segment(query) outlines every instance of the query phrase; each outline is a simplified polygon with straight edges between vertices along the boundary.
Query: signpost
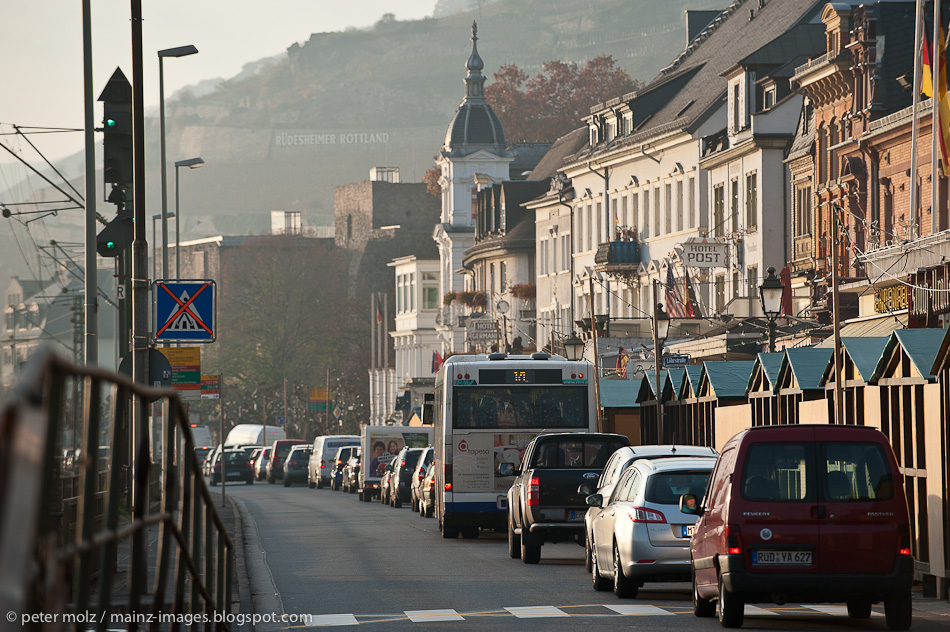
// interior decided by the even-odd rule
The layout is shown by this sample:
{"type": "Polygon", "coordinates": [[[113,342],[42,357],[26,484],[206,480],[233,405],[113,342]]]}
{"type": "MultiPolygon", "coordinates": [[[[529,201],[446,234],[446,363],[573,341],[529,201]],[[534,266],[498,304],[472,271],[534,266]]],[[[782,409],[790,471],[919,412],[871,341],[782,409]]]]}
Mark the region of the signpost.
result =
{"type": "Polygon", "coordinates": [[[663,355],[664,367],[677,367],[684,366],[688,365],[690,359],[690,355],[669,355],[663,355]]]}
{"type": "Polygon", "coordinates": [[[726,267],[727,261],[728,244],[724,240],[713,238],[705,238],[699,239],[691,238],[681,245],[683,249],[683,264],[688,267],[697,268],[719,268],[726,267]]]}
{"type": "Polygon", "coordinates": [[[200,399],[219,399],[220,395],[220,386],[219,375],[202,375],[201,378],[200,399]]]}
{"type": "Polygon", "coordinates": [[[468,321],[466,335],[467,341],[475,343],[492,343],[497,341],[499,337],[499,325],[497,320],[485,318],[481,318],[468,321]]]}
{"type": "Polygon", "coordinates": [[[198,400],[202,399],[202,390],[200,364],[200,347],[163,347],[158,350],[167,358],[172,371],[171,378],[171,386],[178,390],[181,401],[198,400]]]}
{"type": "Polygon", "coordinates": [[[330,398],[329,389],[324,388],[320,389],[310,389],[309,406],[310,412],[321,412],[326,411],[329,404],[330,398]]]}

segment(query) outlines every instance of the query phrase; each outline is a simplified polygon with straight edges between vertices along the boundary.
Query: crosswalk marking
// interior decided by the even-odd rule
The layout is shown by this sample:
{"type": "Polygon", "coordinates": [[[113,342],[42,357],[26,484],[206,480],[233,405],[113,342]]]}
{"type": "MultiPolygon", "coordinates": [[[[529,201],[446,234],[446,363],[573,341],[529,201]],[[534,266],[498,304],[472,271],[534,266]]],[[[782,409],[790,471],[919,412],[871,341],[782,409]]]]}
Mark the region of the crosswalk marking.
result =
{"type": "Polygon", "coordinates": [[[330,614],[326,615],[311,615],[310,619],[306,626],[319,626],[324,627],[354,625],[359,625],[359,622],[353,614],[330,614]]]}
{"type": "Polygon", "coordinates": [[[558,608],[550,606],[530,606],[528,607],[506,607],[505,610],[518,618],[531,618],[554,617],[564,617],[571,616],[558,608]]]}
{"type": "Polygon", "coordinates": [[[462,621],[466,620],[453,609],[440,609],[438,610],[427,610],[405,611],[405,615],[413,622],[455,621],[462,621]]]}
{"type": "MultiPolygon", "coordinates": [[[[415,623],[461,621],[487,615],[510,615],[520,619],[558,617],[581,618],[587,616],[605,616],[588,613],[578,614],[570,614],[564,610],[580,606],[520,606],[491,611],[469,611],[460,613],[454,609],[438,609],[405,611],[399,615],[358,615],[363,621],[358,620],[355,614],[336,614],[312,615],[309,621],[299,627],[304,628],[319,627],[365,625],[384,622],[392,624],[401,620],[415,623]]],[[[761,617],[794,614],[818,614],[842,617],[848,617],[846,606],[834,604],[804,604],[772,609],[746,604],[744,610],[746,616],[761,617]]],[[[687,603],[682,606],[662,607],[643,604],[600,604],[599,606],[621,616],[647,616],[692,615],[692,607],[687,603]]],[[[880,612],[872,612],[871,617],[884,617],[880,612]]],[[[598,607],[592,604],[584,608],[598,607]]]]}
{"type": "Polygon", "coordinates": [[[655,606],[647,605],[612,605],[604,604],[605,607],[621,615],[674,615],[675,613],[667,611],[655,606]]]}

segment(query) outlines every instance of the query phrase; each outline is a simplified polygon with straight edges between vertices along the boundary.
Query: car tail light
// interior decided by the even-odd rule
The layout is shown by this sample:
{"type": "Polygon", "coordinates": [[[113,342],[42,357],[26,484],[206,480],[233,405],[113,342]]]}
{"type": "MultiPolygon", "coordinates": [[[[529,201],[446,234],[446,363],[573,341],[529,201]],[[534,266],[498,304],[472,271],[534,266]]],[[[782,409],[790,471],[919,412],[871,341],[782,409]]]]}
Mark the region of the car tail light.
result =
{"type": "Polygon", "coordinates": [[[220,470],[220,463],[217,463],[213,465],[215,470],[220,470]]]}
{"type": "Polygon", "coordinates": [[[910,556],[911,554],[910,536],[909,525],[902,525],[899,537],[898,555],[906,556],[910,556]]]}
{"type": "Polygon", "coordinates": [[[426,471],[424,467],[420,467],[418,474],[418,479],[416,479],[420,482],[422,481],[425,475],[425,471],[426,471]]]}
{"type": "Polygon", "coordinates": [[[527,496],[528,506],[538,506],[540,503],[540,498],[539,477],[535,476],[530,479],[527,496]]]}
{"type": "Polygon", "coordinates": [[[326,465],[325,466],[325,461],[321,459],[320,462],[320,469],[325,469],[326,465]]]}
{"type": "Polygon", "coordinates": [[[406,461],[401,459],[399,467],[405,467],[406,463],[406,461]]]}
{"type": "Polygon", "coordinates": [[[444,464],[444,490],[450,492],[452,491],[452,464],[444,464]]]}
{"type": "Polygon", "coordinates": [[[296,460],[292,460],[287,464],[291,466],[295,466],[297,465],[297,461],[296,460]]]}
{"type": "Polygon", "coordinates": [[[632,522],[639,523],[666,523],[667,521],[665,517],[661,512],[641,507],[632,507],[628,512],[628,516],[632,522]]]}
{"type": "Polygon", "coordinates": [[[726,525],[725,530],[726,544],[727,554],[738,555],[743,553],[739,527],[735,525],[726,525]]]}
{"type": "Polygon", "coordinates": [[[248,461],[247,466],[249,469],[253,469],[254,468],[254,464],[253,462],[249,462],[248,461]]]}

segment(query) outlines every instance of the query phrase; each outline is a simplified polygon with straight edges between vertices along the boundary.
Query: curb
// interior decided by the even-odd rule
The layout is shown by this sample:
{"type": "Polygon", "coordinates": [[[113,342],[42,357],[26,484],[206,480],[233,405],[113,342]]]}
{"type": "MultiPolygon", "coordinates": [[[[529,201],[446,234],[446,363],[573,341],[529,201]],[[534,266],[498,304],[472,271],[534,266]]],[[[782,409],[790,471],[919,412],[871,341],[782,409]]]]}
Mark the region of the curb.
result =
{"type": "MultiPolygon", "coordinates": [[[[260,537],[256,523],[243,501],[231,497],[236,514],[236,521],[240,522],[242,535],[240,546],[244,563],[241,600],[242,614],[249,615],[257,615],[284,614],[284,610],[272,575],[266,561],[266,553],[261,546],[260,537]]],[[[246,631],[282,630],[285,626],[275,623],[259,623],[255,625],[248,623],[239,629],[246,631]]]]}

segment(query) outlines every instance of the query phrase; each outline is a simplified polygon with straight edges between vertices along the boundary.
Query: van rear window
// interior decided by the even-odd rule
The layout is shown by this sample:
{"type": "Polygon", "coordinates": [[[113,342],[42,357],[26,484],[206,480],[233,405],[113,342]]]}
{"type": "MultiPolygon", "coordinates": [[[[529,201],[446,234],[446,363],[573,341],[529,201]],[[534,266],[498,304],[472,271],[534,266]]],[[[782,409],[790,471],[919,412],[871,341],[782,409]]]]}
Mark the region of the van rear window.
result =
{"type": "Polygon", "coordinates": [[[740,493],[745,500],[777,502],[785,501],[840,502],[890,500],[894,494],[894,479],[881,445],[874,443],[852,442],[824,442],[816,444],[790,442],[753,444],[748,450],[742,475],[740,493]]]}

